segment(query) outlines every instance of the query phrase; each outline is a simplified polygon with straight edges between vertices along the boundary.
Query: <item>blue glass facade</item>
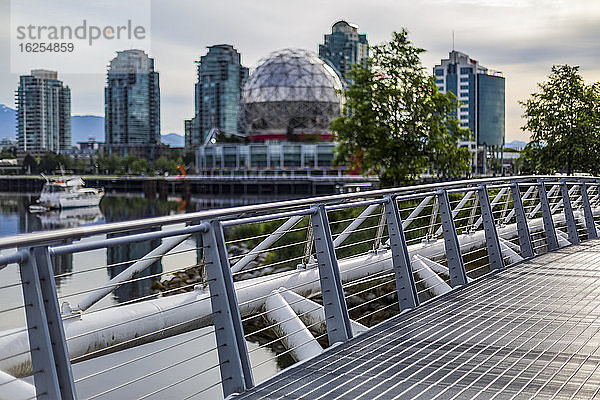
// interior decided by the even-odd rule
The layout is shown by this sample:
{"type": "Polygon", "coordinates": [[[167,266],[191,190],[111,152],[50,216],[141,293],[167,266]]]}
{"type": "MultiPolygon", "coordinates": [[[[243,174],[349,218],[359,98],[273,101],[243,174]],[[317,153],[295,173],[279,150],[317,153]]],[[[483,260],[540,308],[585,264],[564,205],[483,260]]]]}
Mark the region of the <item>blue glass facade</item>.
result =
{"type": "Polygon", "coordinates": [[[489,146],[504,146],[505,120],[505,78],[498,76],[481,74],[477,75],[478,85],[478,96],[477,100],[478,106],[478,144],[489,146]]]}
{"type": "Polygon", "coordinates": [[[466,54],[453,50],[447,59],[443,59],[440,64],[434,67],[433,72],[436,86],[442,93],[453,92],[460,103],[455,114],[462,128],[468,128],[472,134],[472,138],[463,140],[459,145],[468,147],[471,151],[473,156],[472,162],[473,172],[478,173],[486,173],[487,152],[490,147],[498,149],[504,145],[505,129],[505,79],[497,72],[493,72],[480,65],[478,61],[471,58],[466,54]]]}
{"type": "Polygon", "coordinates": [[[242,83],[248,77],[249,69],[241,65],[241,55],[230,45],[217,45],[209,47],[208,53],[199,60],[197,69],[198,80],[195,86],[195,116],[192,120],[186,121],[186,148],[191,149],[201,146],[212,129],[216,128],[225,134],[235,134],[239,132],[239,108],[242,83]]]}
{"type": "Polygon", "coordinates": [[[122,157],[131,154],[152,160],[156,157],[157,147],[160,143],[160,98],[159,75],[154,69],[154,60],[150,58],[141,50],[126,50],[118,53],[111,62],[107,77],[107,85],[105,89],[105,141],[108,154],[115,154],[122,157]]]}
{"type": "Polygon", "coordinates": [[[441,92],[453,92],[460,102],[456,115],[460,122],[460,126],[468,129],[474,134],[476,141],[472,145],[502,146],[504,142],[505,122],[505,105],[504,78],[496,74],[490,74],[487,68],[480,66],[478,62],[467,55],[456,51],[451,51],[448,59],[442,60],[441,64],[434,67],[435,83],[441,92]]]}

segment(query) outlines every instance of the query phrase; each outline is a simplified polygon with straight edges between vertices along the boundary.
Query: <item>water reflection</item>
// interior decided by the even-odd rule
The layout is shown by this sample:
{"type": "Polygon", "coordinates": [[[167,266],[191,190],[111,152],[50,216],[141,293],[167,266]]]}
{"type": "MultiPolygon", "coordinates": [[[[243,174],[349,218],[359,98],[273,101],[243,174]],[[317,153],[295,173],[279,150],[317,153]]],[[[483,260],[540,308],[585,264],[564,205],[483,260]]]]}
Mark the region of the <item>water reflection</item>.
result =
{"type": "Polygon", "coordinates": [[[178,212],[178,207],[182,200],[176,199],[164,201],[140,197],[140,195],[132,195],[130,196],[105,196],[101,201],[100,206],[106,222],[111,222],[128,220],[173,214],[178,212]]]}
{"type": "Polygon", "coordinates": [[[86,207],[67,209],[55,210],[34,214],[39,218],[42,230],[47,230],[78,227],[84,225],[97,223],[101,221],[103,222],[103,215],[101,209],[97,206],[93,207],[86,207]]]}
{"type": "Polygon", "coordinates": [[[64,280],[73,272],[73,254],[64,254],[62,255],[51,255],[52,268],[55,276],[55,283],[58,289],[64,280]]]}
{"type": "MultiPolygon", "coordinates": [[[[140,194],[123,194],[115,195],[107,194],[102,200],[99,207],[87,207],[59,210],[37,213],[30,213],[27,207],[37,199],[38,195],[31,193],[0,193],[0,237],[14,234],[44,230],[74,228],[87,225],[130,220],[210,209],[260,203],[284,199],[283,197],[239,196],[234,197],[216,196],[194,196],[186,198],[173,197],[166,200],[144,197],[140,194]]],[[[183,245],[193,251],[179,256],[172,256],[157,261],[134,277],[130,282],[119,287],[114,293],[114,299],[119,303],[131,301],[152,294],[152,282],[161,278],[160,274],[198,263],[202,256],[202,247],[200,235],[195,235],[183,245]]],[[[108,277],[113,278],[135,262],[161,244],[161,239],[107,248],[105,263],[108,277]]],[[[52,256],[53,269],[57,276],[56,283],[59,288],[74,270],[73,255],[68,255],[52,256]]],[[[112,234],[107,237],[114,237],[119,234],[112,234]]]]}
{"type": "MultiPolygon", "coordinates": [[[[139,260],[162,243],[160,239],[150,240],[151,241],[138,242],[125,245],[110,247],[107,250],[107,270],[111,279],[128,268],[137,260],[139,260]]],[[[160,279],[160,275],[163,270],[161,261],[158,260],[134,276],[129,283],[126,283],[117,288],[113,293],[114,298],[120,303],[141,298],[152,294],[152,281],[160,279]]],[[[149,230],[128,232],[128,234],[151,232],[149,230]]],[[[120,236],[118,234],[108,235],[109,238],[120,236]]]]}

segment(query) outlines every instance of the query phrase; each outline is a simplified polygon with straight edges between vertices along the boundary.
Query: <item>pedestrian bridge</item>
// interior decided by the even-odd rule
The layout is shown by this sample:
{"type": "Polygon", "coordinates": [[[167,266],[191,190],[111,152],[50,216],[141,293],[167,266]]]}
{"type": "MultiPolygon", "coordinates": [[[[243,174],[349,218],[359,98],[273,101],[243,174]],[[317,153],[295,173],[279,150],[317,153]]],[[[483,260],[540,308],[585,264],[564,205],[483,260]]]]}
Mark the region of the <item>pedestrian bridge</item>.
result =
{"type": "Polygon", "coordinates": [[[597,241],[600,212],[599,180],[589,177],[531,176],[460,181],[329,196],[18,235],[0,240],[0,399],[48,398],[53,399],[194,399],[234,396],[241,398],[526,398],[591,398],[600,386],[598,340],[600,245],[597,241]],[[135,289],[125,301],[119,292],[132,284],[135,289]],[[132,250],[139,243],[148,243],[145,253],[132,250]]]}
{"type": "Polygon", "coordinates": [[[413,310],[394,317],[358,336],[278,375],[236,399],[452,399],[573,398],[588,399],[597,398],[600,391],[600,241],[594,240],[580,245],[567,247],[520,263],[484,277],[464,287],[437,298],[413,310]]]}

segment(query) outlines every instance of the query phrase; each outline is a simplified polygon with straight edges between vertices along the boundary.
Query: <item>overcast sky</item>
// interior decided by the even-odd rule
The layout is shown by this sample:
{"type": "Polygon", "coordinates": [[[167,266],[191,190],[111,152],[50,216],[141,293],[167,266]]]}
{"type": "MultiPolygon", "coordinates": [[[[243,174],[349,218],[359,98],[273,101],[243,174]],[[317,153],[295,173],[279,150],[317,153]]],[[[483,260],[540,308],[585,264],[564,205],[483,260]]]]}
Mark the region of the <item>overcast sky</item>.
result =
{"type": "MultiPolygon", "coordinates": [[[[151,48],[149,52],[160,75],[162,133],[183,133],[183,120],[193,116],[194,103],[193,86],[196,80],[194,61],[206,53],[206,46],[223,43],[232,44],[242,55],[242,63],[252,69],[270,52],[288,47],[309,49],[316,52],[324,34],[330,31],[333,22],[343,19],[358,25],[360,33],[366,33],[370,44],[376,44],[389,39],[392,31],[407,27],[412,42],[428,51],[421,58],[430,73],[434,65],[447,56],[452,47],[452,31],[455,31],[455,49],[468,54],[486,67],[502,71],[506,80],[506,140],[528,140],[528,134],[520,131],[522,110],[516,101],[525,99],[548,74],[553,64],[579,65],[586,81],[600,81],[600,0],[361,0],[310,0],[296,1],[274,0],[164,0],[151,2],[151,48]]],[[[103,89],[105,82],[105,74],[63,74],[59,77],[70,86],[72,94],[72,113],[102,115],[104,108],[103,89]]],[[[0,0],[0,50],[4,56],[0,57],[0,103],[14,107],[14,93],[19,76],[10,73],[9,55],[9,0],[0,0]]],[[[53,1],[47,1],[50,11],[53,1]]]]}

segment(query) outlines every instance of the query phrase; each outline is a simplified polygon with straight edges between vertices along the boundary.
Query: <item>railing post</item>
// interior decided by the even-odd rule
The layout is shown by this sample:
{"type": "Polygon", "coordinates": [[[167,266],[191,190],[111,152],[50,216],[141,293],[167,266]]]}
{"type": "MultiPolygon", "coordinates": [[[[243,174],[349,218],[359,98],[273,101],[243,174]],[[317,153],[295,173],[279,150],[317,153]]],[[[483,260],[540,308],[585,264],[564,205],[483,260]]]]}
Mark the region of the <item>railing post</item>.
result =
{"type": "Polygon", "coordinates": [[[582,199],[582,204],[586,226],[587,233],[588,239],[594,239],[598,237],[598,236],[592,211],[587,190],[587,186],[585,181],[581,180],[580,183],[580,188],[582,199]]]}
{"type": "Polygon", "coordinates": [[[222,227],[220,221],[210,221],[202,235],[203,240],[207,279],[211,296],[211,302],[222,383],[224,398],[234,393],[240,393],[254,386],[243,328],[224,238],[222,227]]]}
{"type": "Polygon", "coordinates": [[[546,235],[546,243],[549,251],[553,251],[559,249],[558,241],[553,221],[544,181],[538,178],[539,193],[540,203],[542,212],[542,216],[544,228],[546,235]]]}
{"type": "Polygon", "coordinates": [[[322,296],[326,319],[326,324],[329,343],[344,342],[353,337],[340,274],[325,206],[321,204],[312,207],[311,221],[313,228],[315,247],[318,265],[322,296]]]}
{"type": "Polygon", "coordinates": [[[400,311],[415,308],[419,303],[413,273],[410,262],[408,250],[398,206],[395,197],[386,195],[385,212],[388,229],[390,247],[392,255],[392,262],[395,276],[396,286],[400,311]]]}
{"type": "Polygon", "coordinates": [[[563,207],[567,228],[568,235],[568,239],[571,244],[579,244],[580,240],[578,235],[576,223],[574,216],[568,188],[566,181],[563,179],[560,180],[561,191],[563,203],[563,207]]]}
{"type": "Polygon", "coordinates": [[[443,235],[446,255],[450,277],[450,283],[453,288],[467,283],[467,278],[456,230],[447,191],[442,189],[437,192],[440,209],[440,217],[443,230],[443,235]]]}
{"type": "Polygon", "coordinates": [[[52,266],[47,247],[34,247],[24,250],[28,252],[25,262],[20,265],[20,269],[31,353],[32,367],[37,397],[64,400],[77,398],[60,310],[58,302],[52,266]]]}
{"type": "Polygon", "coordinates": [[[494,219],[489,199],[488,191],[486,185],[478,185],[478,191],[480,207],[482,216],[488,256],[490,266],[490,270],[498,270],[504,268],[504,263],[494,219]]]}
{"type": "Polygon", "coordinates": [[[517,182],[513,181],[511,184],[511,191],[513,202],[513,207],[515,214],[515,218],[517,226],[519,242],[521,251],[521,255],[525,258],[530,258],[534,257],[534,252],[532,244],[525,211],[523,204],[519,186],[517,182]]]}

